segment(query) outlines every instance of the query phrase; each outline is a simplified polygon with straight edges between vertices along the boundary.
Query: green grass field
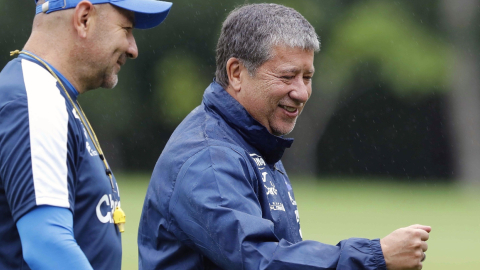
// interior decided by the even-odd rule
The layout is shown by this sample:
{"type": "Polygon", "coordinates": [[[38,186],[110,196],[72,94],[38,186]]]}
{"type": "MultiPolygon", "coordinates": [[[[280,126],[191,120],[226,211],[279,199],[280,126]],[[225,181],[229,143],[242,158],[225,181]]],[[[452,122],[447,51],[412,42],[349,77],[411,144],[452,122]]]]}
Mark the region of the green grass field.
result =
{"type": "MultiPolygon", "coordinates": [[[[418,223],[433,226],[429,242],[428,257],[423,269],[441,270],[480,269],[480,192],[479,188],[462,188],[449,184],[400,184],[391,182],[369,181],[360,179],[356,180],[326,179],[316,180],[291,177],[300,214],[303,239],[315,240],[334,245],[339,241],[350,237],[381,238],[398,228],[418,223]]],[[[138,255],[136,238],[140,215],[149,179],[148,175],[117,174],[121,194],[122,206],[127,214],[126,231],[123,235],[123,270],[138,270],[137,263],[138,255]]]]}

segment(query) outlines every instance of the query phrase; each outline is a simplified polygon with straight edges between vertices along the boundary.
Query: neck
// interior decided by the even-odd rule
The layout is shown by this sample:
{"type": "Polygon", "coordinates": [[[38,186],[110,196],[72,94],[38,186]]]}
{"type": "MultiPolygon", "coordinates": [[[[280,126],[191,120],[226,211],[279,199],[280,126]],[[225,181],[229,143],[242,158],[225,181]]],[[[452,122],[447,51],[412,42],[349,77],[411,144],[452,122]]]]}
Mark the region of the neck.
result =
{"type": "Polygon", "coordinates": [[[240,103],[240,101],[238,99],[237,95],[237,91],[235,91],[231,85],[229,85],[225,88],[223,89],[228,93],[236,100],[240,103]]]}
{"type": "Polygon", "coordinates": [[[70,56],[72,48],[74,48],[74,44],[68,44],[63,40],[58,40],[56,36],[40,33],[34,31],[25,45],[23,49],[36,55],[50,64],[64,76],[75,88],[80,93],[86,92],[82,84],[80,84],[75,72],[72,72],[76,65],[69,64],[72,60],[70,56]]]}

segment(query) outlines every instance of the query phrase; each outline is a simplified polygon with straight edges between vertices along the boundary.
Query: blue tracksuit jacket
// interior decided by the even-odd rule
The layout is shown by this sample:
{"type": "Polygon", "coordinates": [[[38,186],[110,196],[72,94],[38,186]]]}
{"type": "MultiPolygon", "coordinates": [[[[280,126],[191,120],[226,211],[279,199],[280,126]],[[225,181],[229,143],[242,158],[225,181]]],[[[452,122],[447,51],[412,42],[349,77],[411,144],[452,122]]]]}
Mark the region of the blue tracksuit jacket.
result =
{"type": "Polygon", "coordinates": [[[202,104],[191,112],[175,130],[156,164],[146,196],[141,219],[138,240],[140,258],[139,269],[284,269],[362,269],[377,270],[386,269],[382,251],[378,239],[373,240],[354,238],[342,241],[336,246],[328,245],[313,241],[302,241],[297,205],[290,182],[280,159],[285,149],[291,146],[293,140],[275,136],[251,117],[245,109],[219,85],[214,82],[205,90],[202,104]]]}

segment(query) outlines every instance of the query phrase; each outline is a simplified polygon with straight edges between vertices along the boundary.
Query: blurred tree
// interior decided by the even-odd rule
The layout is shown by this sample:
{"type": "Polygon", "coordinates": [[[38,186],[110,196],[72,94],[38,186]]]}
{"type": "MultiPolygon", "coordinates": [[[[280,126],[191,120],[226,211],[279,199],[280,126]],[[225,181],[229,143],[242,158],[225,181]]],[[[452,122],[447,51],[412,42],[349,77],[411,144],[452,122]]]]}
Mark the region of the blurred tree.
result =
{"type": "MultiPolygon", "coordinates": [[[[480,123],[475,117],[480,115],[475,106],[478,102],[477,61],[478,41],[471,36],[475,31],[476,2],[439,0],[407,1],[301,0],[271,0],[297,9],[314,25],[322,39],[322,50],[315,58],[316,74],[314,80],[314,92],[292,135],[296,140],[293,148],[286,152],[285,161],[288,170],[293,173],[314,174],[318,163],[316,152],[319,140],[332,116],[349,100],[370,95],[367,88],[360,85],[382,86],[386,98],[392,97],[405,100],[405,104],[397,104],[390,101],[369,103],[373,111],[383,110],[382,106],[402,106],[406,110],[420,104],[431,103],[432,95],[448,95],[450,101],[459,168],[464,178],[474,179],[479,160],[477,135],[480,131],[473,123],[480,123]],[[448,64],[455,50],[456,63],[453,67],[448,64]],[[445,10],[441,17],[436,13],[439,9],[445,10]],[[447,45],[446,36],[452,41],[452,46],[447,45]],[[449,78],[449,72],[458,72],[449,78]]],[[[151,170],[175,125],[183,116],[200,103],[203,91],[212,79],[215,71],[215,48],[222,21],[234,7],[246,3],[265,2],[261,0],[196,1],[173,0],[174,6],[166,21],[158,27],[144,31],[139,29],[134,32],[140,53],[138,59],[129,62],[121,69],[118,87],[112,90],[93,91],[80,97],[80,101],[91,121],[113,168],[128,170],[151,170]]],[[[0,63],[2,67],[10,60],[9,51],[22,48],[29,35],[34,14],[33,0],[20,0],[16,2],[0,0],[0,63]]],[[[401,130],[411,128],[398,126],[410,123],[393,120],[390,124],[401,130]]],[[[332,133],[343,132],[340,128],[332,133]]],[[[355,115],[364,113],[351,111],[355,115]]],[[[421,109],[422,113],[430,111],[421,109]]]]}
{"type": "Polygon", "coordinates": [[[442,0],[442,13],[445,17],[444,26],[447,30],[451,44],[454,49],[455,55],[455,59],[449,75],[449,85],[452,91],[449,94],[451,121],[451,132],[453,133],[455,154],[454,155],[456,170],[456,177],[466,183],[479,183],[480,175],[480,81],[479,77],[480,71],[480,66],[478,54],[478,49],[480,44],[477,35],[472,35],[478,27],[478,17],[479,1],[475,0],[459,0],[455,1],[447,0],[442,0]]]}
{"type": "Polygon", "coordinates": [[[349,9],[333,28],[330,41],[323,45],[322,52],[316,58],[317,75],[314,84],[314,90],[308,105],[299,119],[298,124],[292,135],[299,141],[286,157],[290,165],[288,169],[293,172],[305,174],[315,174],[317,163],[316,152],[318,140],[322,135],[328,122],[331,118],[341,97],[348,94],[346,90],[355,88],[355,76],[360,71],[367,68],[373,71],[368,79],[386,85],[400,97],[414,99],[428,96],[437,91],[445,91],[447,68],[450,52],[444,41],[429,32],[428,28],[419,26],[407,13],[401,3],[397,2],[373,1],[362,1],[351,5],[349,9]]]}
{"type": "Polygon", "coordinates": [[[191,110],[201,103],[203,91],[211,80],[210,76],[200,69],[200,64],[195,55],[192,55],[187,52],[175,51],[169,51],[166,55],[157,65],[155,72],[156,75],[154,83],[155,87],[154,92],[155,97],[153,107],[158,108],[158,113],[159,121],[169,124],[175,128],[191,110]]]}
{"type": "Polygon", "coordinates": [[[35,14],[34,5],[34,1],[28,0],[21,0],[13,2],[5,0],[0,0],[0,50],[0,59],[1,69],[9,61],[13,58],[9,57],[9,52],[14,50],[23,48],[24,45],[30,35],[33,18],[35,14]]]}

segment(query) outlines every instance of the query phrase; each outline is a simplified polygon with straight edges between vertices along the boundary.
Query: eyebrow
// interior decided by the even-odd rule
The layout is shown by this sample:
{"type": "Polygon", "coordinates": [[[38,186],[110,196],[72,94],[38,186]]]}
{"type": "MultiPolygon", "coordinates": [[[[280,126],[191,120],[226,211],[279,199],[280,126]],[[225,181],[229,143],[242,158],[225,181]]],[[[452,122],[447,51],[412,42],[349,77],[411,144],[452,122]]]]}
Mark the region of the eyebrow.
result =
{"type": "Polygon", "coordinates": [[[126,19],[127,19],[128,23],[131,23],[132,24],[132,28],[135,28],[135,13],[133,11],[129,11],[125,10],[122,12],[126,19]]]}
{"type": "Polygon", "coordinates": [[[132,27],[135,28],[136,21],[135,18],[135,13],[133,13],[133,14],[129,16],[129,19],[132,24],[132,27]]]}
{"type": "MultiPolygon", "coordinates": [[[[298,68],[290,68],[288,69],[282,70],[278,70],[282,73],[298,73],[302,70],[298,68]]],[[[309,73],[313,74],[315,71],[314,67],[313,69],[310,69],[305,72],[305,73],[309,73]]]]}
{"type": "Polygon", "coordinates": [[[135,28],[135,15],[133,14],[134,15],[128,16],[129,22],[131,22],[132,26],[132,28],[135,28]]]}

